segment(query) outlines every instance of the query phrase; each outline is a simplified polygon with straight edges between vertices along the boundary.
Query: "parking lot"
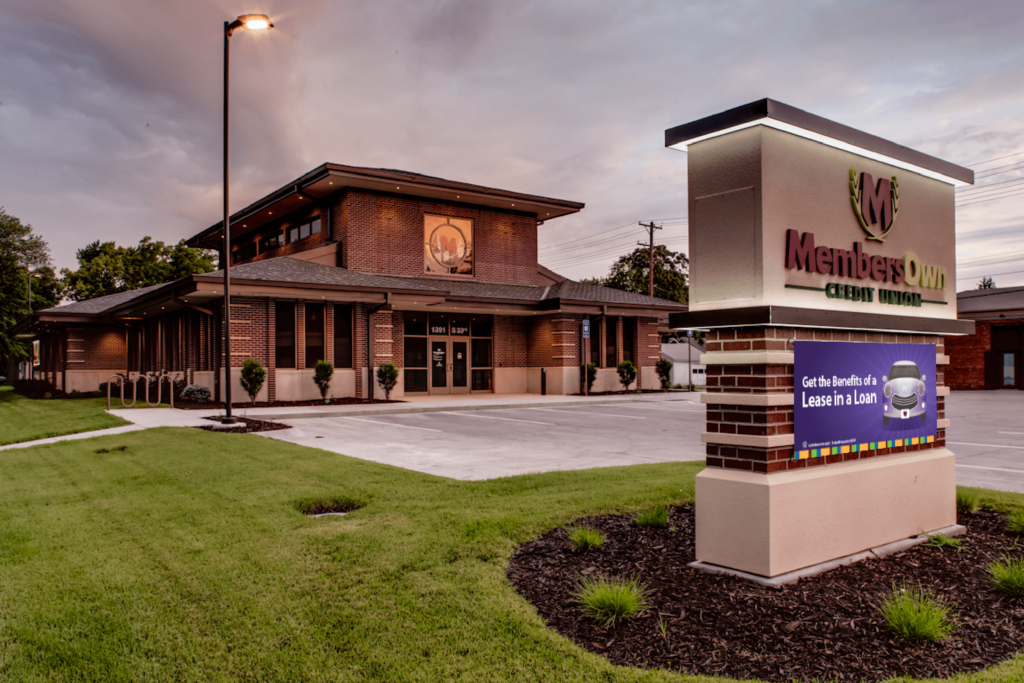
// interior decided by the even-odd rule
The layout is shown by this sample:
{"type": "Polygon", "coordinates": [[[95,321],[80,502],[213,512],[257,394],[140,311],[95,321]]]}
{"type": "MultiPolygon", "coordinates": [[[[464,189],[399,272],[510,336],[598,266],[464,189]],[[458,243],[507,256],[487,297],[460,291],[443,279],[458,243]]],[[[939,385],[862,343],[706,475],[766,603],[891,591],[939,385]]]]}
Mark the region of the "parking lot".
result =
{"type": "Polygon", "coordinates": [[[666,399],[657,394],[643,402],[518,408],[283,420],[295,428],[266,434],[271,437],[435,475],[468,480],[483,479],[527,473],[704,459],[704,448],[699,439],[705,420],[705,412],[697,397],[670,393],[666,399]]]}
{"type": "MultiPolygon", "coordinates": [[[[295,428],[266,434],[271,437],[381,463],[452,478],[470,480],[546,471],[582,469],[649,463],[704,460],[704,448],[699,438],[705,423],[705,408],[694,395],[653,395],[639,402],[574,406],[527,407],[283,420],[295,428]]],[[[947,446],[957,454],[957,474],[960,485],[1024,492],[1024,391],[954,392],[946,402],[951,425],[947,432],[947,446]]]]}

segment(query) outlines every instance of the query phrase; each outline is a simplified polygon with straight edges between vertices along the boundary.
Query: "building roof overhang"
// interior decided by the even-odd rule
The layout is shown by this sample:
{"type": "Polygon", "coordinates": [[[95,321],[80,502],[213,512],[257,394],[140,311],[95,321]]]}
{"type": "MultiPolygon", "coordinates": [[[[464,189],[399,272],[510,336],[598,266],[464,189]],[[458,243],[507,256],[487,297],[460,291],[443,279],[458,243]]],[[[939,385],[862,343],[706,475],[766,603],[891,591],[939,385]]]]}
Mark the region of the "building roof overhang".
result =
{"type": "MultiPolygon", "coordinates": [[[[326,163],[264,197],[231,216],[232,240],[238,238],[343,189],[354,188],[496,208],[507,211],[535,215],[538,220],[545,221],[578,212],[585,207],[583,203],[508,191],[396,170],[357,167],[326,163]]],[[[222,241],[222,220],[185,241],[189,247],[219,249],[222,241]]]]}
{"type": "Polygon", "coordinates": [[[771,99],[766,98],[665,130],[665,147],[683,150],[692,144],[754,126],[761,125],[777,129],[847,151],[957,186],[974,184],[974,171],[876,136],[810,113],[771,99]]]}

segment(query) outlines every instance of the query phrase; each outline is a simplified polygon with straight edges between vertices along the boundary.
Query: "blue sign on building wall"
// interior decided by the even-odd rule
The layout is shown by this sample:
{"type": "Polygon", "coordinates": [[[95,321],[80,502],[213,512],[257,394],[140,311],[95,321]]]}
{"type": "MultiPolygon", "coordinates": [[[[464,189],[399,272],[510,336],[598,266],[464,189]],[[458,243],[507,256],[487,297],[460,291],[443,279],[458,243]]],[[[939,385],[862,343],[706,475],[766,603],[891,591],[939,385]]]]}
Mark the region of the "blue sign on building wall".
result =
{"type": "Polygon", "coordinates": [[[794,407],[795,457],[801,459],[933,442],[937,432],[936,369],[935,345],[797,341],[795,345],[794,383],[794,407]]]}

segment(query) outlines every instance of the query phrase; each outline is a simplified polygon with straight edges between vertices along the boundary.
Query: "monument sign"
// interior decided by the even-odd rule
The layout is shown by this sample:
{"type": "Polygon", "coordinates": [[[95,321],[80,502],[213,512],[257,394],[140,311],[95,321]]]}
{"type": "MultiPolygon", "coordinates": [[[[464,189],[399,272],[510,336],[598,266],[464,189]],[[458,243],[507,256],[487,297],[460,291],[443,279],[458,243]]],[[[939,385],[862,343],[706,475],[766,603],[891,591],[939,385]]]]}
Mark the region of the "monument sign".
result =
{"type": "Polygon", "coordinates": [[[696,477],[698,566],[781,578],[816,571],[909,537],[955,525],[955,455],[945,447],[944,336],[972,333],[973,322],[956,320],[954,187],[973,182],[973,171],[771,100],[763,100],[665,131],[667,146],[688,151],[690,309],[671,316],[670,327],[707,329],[707,388],[706,469],[696,477]]]}

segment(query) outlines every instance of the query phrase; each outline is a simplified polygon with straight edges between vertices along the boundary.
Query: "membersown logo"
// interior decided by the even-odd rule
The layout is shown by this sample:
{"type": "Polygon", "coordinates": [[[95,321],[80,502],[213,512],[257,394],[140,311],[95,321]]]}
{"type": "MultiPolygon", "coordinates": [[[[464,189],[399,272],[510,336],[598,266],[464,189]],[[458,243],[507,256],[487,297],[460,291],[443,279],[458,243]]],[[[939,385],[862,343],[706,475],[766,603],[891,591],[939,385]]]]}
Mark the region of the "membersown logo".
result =
{"type": "Polygon", "coordinates": [[[871,174],[865,173],[858,174],[855,164],[849,171],[849,184],[851,195],[851,205],[861,227],[867,236],[866,240],[882,242],[895,225],[898,212],[899,186],[896,175],[889,179],[881,178],[875,183],[871,174]],[[875,233],[874,228],[880,231],[875,233]]]}
{"type": "Polygon", "coordinates": [[[465,260],[468,254],[467,241],[461,230],[450,223],[446,223],[435,228],[430,237],[428,244],[432,257],[440,264],[447,268],[455,268],[465,260]]]}

